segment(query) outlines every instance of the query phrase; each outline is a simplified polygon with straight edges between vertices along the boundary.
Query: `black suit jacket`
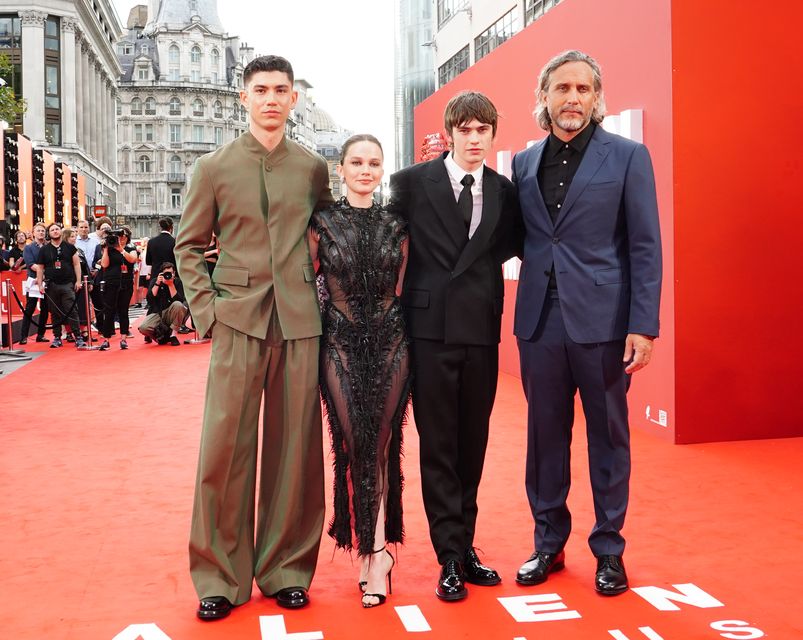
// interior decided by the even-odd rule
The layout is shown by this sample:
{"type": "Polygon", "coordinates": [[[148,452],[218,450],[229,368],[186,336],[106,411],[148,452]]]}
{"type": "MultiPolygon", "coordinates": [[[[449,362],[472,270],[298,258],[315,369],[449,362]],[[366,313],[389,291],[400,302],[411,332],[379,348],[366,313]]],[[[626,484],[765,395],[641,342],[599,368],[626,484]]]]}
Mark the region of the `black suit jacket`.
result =
{"type": "Polygon", "coordinates": [[[483,207],[481,223],[469,240],[444,162],[445,154],[439,158],[401,170],[391,176],[392,208],[409,222],[409,254],[401,298],[409,337],[442,341],[447,344],[494,345],[499,342],[504,291],[501,264],[516,253],[516,231],[521,220],[514,186],[508,179],[486,166],[483,175],[483,207]]]}
{"type": "Polygon", "coordinates": [[[165,262],[169,262],[176,266],[176,259],[174,254],[175,238],[169,233],[160,232],[158,235],[148,240],[146,255],[146,264],[152,265],[152,279],[158,276],[158,268],[165,262]]]}

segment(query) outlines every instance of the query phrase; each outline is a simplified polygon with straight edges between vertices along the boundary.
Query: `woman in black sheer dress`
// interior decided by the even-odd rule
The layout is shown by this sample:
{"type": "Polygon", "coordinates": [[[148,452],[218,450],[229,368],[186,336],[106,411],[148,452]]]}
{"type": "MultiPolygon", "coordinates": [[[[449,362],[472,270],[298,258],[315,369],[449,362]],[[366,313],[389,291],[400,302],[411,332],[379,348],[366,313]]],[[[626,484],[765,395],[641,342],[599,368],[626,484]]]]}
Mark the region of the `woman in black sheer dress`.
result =
{"type": "Polygon", "coordinates": [[[322,294],[323,333],[320,368],[321,390],[330,426],[335,468],[334,513],[329,532],[339,547],[350,549],[355,545],[362,560],[359,583],[364,608],[384,604],[394,559],[384,545],[403,540],[401,493],[403,481],[400,462],[403,424],[410,391],[408,346],[399,299],[407,253],[407,233],[404,221],[373,202],[373,193],[383,176],[381,144],[372,136],[364,134],[350,137],[344,144],[337,171],[346,184],[348,195],[326,210],[313,214],[310,232],[310,250],[323,279],[322,294]]]}

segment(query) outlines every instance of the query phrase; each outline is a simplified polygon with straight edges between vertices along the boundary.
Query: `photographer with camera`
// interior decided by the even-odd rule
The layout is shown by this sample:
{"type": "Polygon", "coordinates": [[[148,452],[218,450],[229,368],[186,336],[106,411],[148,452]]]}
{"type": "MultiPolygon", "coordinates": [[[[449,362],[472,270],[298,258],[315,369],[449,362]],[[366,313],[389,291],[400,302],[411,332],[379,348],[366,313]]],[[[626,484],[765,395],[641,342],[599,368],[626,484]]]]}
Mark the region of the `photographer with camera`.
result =
{"type": "Polygon", "coordinates": [[[117,314],[121,335],[124,339],[134,337],[130,332],[129,308],[134,293],[135,281],[139,260],[139,252],[131,240],[132,233],[130,228],[122,225],[121,230],[123,234],[120,241],[124,248],[123,253],[127,261],[121,266],[121,287],[118,301],[117,314]]]}
{"type": "Polygon", "coordinates": [[[75,307],[75,295],[82,288],[80,259],[76,248],[68,242],[63,242],[61,224],[53,222],[48,226],[47,233],[51,241],[42,247],[38,255],[35,267],[36,274],[36,283],[40,291],[44,292],[49,301],[49,308],[52,314],[54,339],[49,347],[57,348],[62,346],[61,331],[66,319],[74,335],[79,336],[75,343],[77,347],[85,346],[80,334],[78,317],[75,307]]]}
{"type": "Polygon", "coordinates": [[[104,239],[101,243],[102,249],[100,264],[101,268],[100,279],[100,286],[103,308],[101,333],[105,339],[101,345],[99,350],[108,350],[110,346],[109,340],[114,336],[115,330],[114,323],[115,315],[119,315],[121,335],[120,348],[124,350],[128,348],[126,337],[128,330],[128,306],[130,302],[131,294],[129,290],[127,299],[123,289],[124,281],[122,276],[132,269],[138,258],[136,251],[130,251],[126,245],[127,240],[126,231],[121,229],[107,231],[104,239]]]}
{"type": "Polygon", "coordinates": [[[159,344],[169,344],[173,346],[180,346],[180,340],[171,333],[183,325],[189,313],[184,292],[183,285],[177,276],[174,264],[165,261],[160,266],[147,295],[148,307],[148,314],[139,325],[138,329],[145,337],[145,342],[149,343],[154,340],[159,344]]]}

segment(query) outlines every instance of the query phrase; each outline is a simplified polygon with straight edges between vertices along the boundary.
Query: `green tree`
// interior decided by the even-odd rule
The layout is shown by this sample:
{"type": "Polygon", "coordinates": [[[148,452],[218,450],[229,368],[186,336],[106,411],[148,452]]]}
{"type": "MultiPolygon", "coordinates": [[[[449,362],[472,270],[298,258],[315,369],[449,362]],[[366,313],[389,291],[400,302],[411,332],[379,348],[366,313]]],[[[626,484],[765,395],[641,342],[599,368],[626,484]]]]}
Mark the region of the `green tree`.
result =
{"type": "Polygon", "coordinates": [[[17,98],[10,82],[14,71],[13,65],[7,54],[0,54],[0,79],[2,79],[2,86],[0,86],[0,119],[10,123],[15,122],[19,116],[23,114],[26,110],[26,104],[24,98],[17,98]]]}

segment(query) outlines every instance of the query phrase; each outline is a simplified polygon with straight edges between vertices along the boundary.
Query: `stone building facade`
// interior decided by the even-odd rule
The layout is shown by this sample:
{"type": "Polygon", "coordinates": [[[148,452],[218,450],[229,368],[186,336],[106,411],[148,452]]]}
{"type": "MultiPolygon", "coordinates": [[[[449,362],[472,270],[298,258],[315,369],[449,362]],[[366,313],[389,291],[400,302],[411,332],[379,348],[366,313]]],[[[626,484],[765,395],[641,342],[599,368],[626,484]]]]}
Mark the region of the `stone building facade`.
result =
{"type": "Polygon", "coordinates": [[[219,20],[215,0],[163,0],[134,8],[128,18],[126,35],[117,43],[117,54],[122,70],[119,84],[118,127],[118,158],[120,181],[120,209],[136,235],[149,235],[156,232],[156,220],[161,216],[180,217],[187,188],[197,158],[232,140],[248,129],[247,115],[239,100],[243,69],[253,56],[253,50],[224,32],[219,20]]]}
{"type": "Polygon", "coordinates": [[[8,83],[27,101],[27,111],[18,122],[9,123],[10,127],[27,136],[36,148],[45,148],[59,161],[66,163],[86,176],[86,204],[106,205],[114,213],[118,186],[116,160],[115,102],[117,97],[116,83],[121,71],[113,45],[123,33],[115,10],[110,0],[42,0],[31,2],[0,0],[0,52],[8,55],[15,69],[8,83]]]}

